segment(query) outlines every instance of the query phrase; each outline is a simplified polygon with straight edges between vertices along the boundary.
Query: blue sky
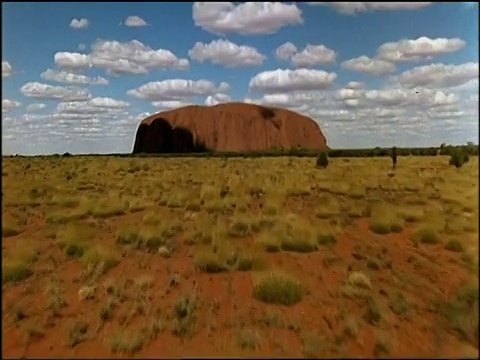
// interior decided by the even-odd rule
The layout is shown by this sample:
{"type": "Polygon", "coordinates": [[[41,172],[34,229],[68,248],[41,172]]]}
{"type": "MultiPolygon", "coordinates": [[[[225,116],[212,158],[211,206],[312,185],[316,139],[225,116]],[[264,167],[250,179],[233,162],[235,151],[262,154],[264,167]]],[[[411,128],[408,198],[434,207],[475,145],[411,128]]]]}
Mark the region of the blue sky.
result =
{"type": "Polygon", "coordinates": [[[214,105],[221,102],[243,101],[289,108],[311,117],[318,122],[332,148],[390,146],[428,146],[450,143],[478,142],[478,93],[479,21],[478,4],[471,3],[129,3],[2,3],[2,154],[89,153],[130,152],[139,121],[148,114],[188,104],[214,105]]]}

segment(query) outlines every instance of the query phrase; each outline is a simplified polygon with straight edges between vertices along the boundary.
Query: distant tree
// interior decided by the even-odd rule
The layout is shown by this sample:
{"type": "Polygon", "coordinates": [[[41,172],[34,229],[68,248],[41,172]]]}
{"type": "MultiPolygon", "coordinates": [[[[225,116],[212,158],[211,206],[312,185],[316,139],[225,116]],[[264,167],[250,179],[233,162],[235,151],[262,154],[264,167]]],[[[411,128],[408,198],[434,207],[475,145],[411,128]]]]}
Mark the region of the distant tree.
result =
{"type": "Polygon", "coordinates": [[[470,155],[476,155],[474,154],[478,153],[478,146],[473,143],[473,142],[470,141],[466,143],[466,147],[465,151],[470,155]]]}
{"type": "Polygon", "coordinates": [[[392,148],[391,155],[393,167],[394,170],[396,168],[397,158],[397,149],[395,146],[392,148]]]}
{"type": "Polygon", "coordinates": [[[329,161],[328,156],[326,152],[321,152],[318,156],[316,162],[316,166],[318,167],[325,168],[329,165],[329,161]]]}
{"type": "Polygon", "coordinates": [[[444,143],[442,143],[440,147],[440,155],[451,155],[451,147],[447,145],[444,143]]]}

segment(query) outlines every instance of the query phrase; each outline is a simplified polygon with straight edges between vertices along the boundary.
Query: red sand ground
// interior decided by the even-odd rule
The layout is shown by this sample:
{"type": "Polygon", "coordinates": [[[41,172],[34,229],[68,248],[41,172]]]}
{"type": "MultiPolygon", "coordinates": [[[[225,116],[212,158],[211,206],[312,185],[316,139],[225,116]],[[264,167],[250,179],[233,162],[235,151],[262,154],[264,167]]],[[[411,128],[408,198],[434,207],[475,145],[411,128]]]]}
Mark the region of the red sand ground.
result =
{"type": "MultiPolygon", "coordinates": [[[[442,245],[412,245],[408,228],[401,234],[377,235],[371,233],[364,218],[340,236],[335,246],[322,248],[317,252],[304,254],[283,252],[265,255],[270,267],[282,269],[300,278],[308,288],[308,293],[301,302],[291,307],[267,305],[254,299],[252,295],[252,272],[237,272],[229,274],[199,274],[194,267],[190,247],[182,244],[178,252],[171,258],[163,258],[156,254],[138,250],[126,254],[119,265],[100,278],[95,299],[84,301],[78,299],[82,266],[78,260],[69,261],[54,242],[46,236],[43,219],[33,216],[28,219],[27,230],[20,235],[3,240],[4,251],[22,239],[32,242],[39,246],[40,259],[36,265],[35,276],[15,285],[7,284],[3,286],[2,357],[96,357],[125,357],[120,354],[112,354],[105,343],[116,329],[120,328],[119,320],[134,304],[135,292],[129,291],[129,299],[115,311],[113,319],[100,326],[98,310],[105,301],[106,293],[100,285],[107,279],[126,281],[141,275],[153,275],[153,286],[148,292],[150,315],[157,309],[162,316],[171,317],[173,303],[183,294],[197,294],[197,332],[191,340],[183,340],[173,335],[170,329],[172,319],[165,319],[165,330],[134,356],[142,358],[194,356],[327,357],[374,357],[376,340],[382,337],[389,341],[389,353],[378,356],[407,357],[455,357],[478,356],[478,341],[475,348],[453,334],[442,317],[431,310],[433,302],[447,300],[455,295],[456,287],[467,280],[468,274],[461,262],[461,254],[446,251],[442,245]],[[346,277],[349,270],[362,271],[369,275],[383,318],[380,324],[373,325],[361,320],[366,307],[361,301],[348,299],[341,295],[342,282],[346,277]],[[60,280],[68,305],[55,318],[48,309],[46,286],[53,279],[60,280]],[[411,302],[412,314],[408,321],[390,311],[388,297],[399,291],[411,302]],[[72,348],[67,346],[68,334],[73,322],[80,319],[90,324],[87,334],[90,338],[72,348]],[[242,349],[238,342],[239,330],[258,334],[260,344],[256,350],[242,349]],[[366,259],[356,259],[352,254],[391,260],[391,266],[374,271],[366,269],[366,259]],[[346,319],[357,319],[360,323],[358,334],[352,337],[343,335],[346,319]],[[44,330],[44,336],[26,341],[26,329],[32,321],[44,330]],[[18,322],[13,319],[13,306],[23,304],[28,318],[18,322]],[[265,324],[265,317],[273,312],[278,313],[283,323],[277,326],[265,324]],[[179,287],[170,287],[168,283],[172,272],[180,274],[179,287]]],[[[126,221],[140,224],[143,212],[108,219],[101,224],[100,240],[115,246],[115,229],[126,221]]],[[[137,329],[151,322],[152,316],[135,315],[128,328],[137,329]]],[[[241,240],[243,246],[250,247],[251,239],[241,240]]]]}

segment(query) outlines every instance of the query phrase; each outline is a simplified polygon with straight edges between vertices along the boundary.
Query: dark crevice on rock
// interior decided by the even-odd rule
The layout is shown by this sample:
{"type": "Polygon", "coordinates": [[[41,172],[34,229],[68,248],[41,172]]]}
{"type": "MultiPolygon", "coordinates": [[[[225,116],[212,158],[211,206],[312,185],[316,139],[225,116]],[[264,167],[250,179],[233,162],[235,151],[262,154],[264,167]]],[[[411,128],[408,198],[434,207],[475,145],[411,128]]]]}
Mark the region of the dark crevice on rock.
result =
{"type": "Polygon", "coordinates": [[[140,124],[137,132],[133,150],[133,154],[140,153],[183,153],[204,152],[209,151],[201,141],[195,141],[192,133],[187,129],[180,127],[173,128],[168,121],[162,118],[156,118],[149,125],[145,124],[140,124]]]}

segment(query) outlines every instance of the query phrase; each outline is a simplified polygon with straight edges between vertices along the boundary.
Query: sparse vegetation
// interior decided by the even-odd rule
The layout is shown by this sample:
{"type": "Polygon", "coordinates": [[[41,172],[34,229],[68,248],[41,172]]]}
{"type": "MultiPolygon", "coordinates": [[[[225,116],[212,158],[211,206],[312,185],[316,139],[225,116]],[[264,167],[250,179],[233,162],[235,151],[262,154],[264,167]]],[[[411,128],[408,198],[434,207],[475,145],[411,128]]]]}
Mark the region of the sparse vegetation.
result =
{"type": "Polygon", "coordinates": [[[72,258],[77,257],[81,257],[84,253],[93,238],[93,229],[82,224],[78,223],[70,223],[65,225],[59,229],[56,236],[59,246],[63,249],[67,256],[72,258]]]}
{"type": "Polygon", "coordinates": [[[89,328],[89,324],[86,322],[82,320],[77,320],[75,321],[74,321],[70,328],[68,335],[68,346],[70,347],[74,347],[87,339],[87,332],[89,328]]]}
{"type": "Polygon", "coordinates": [[[410,303],[407,299],[401,292],[397,292],[391,299],[390,308],[394,313],[404,319],[408,320],[412,311],[412,308],[410,303]]]}
{"type": "Polygon", "coordinates": [[[47,288],[49,307],[52,312],[53,316],[60,316],[61,310],[65,308],[68,304],[63,294],[61,284],[56,281],[52,281],[52,282],[47,288]]]}
{"type": "Polygon", "coordinates": [[[311,225],[304,221],[300,221],[296,219],[289,223],[287,222],[284,227],[280,228],[276,233],[280,241],[281,249],[285,251],[306,252],[311,252],[317,250],[317,239],[311,225]]]}
{"type": "Polygon", "coordinates": [[[101,322],[112,320],[114,311],[117,306],[118,306],[114,299],[109,298],[106,303],[102,305],[99,311],[99,317],[101,322]]]}
{"type": "Polygon", "coordinates": [[[470,342],[473,346],[478,346],[479,316],[479,292],[478,283],[471,282],[460,287],[454,299],[441,306],[441,310],[443,314],[448,321],[452,329],[457,333],[460,338],[470,342]]]}
{"type": "Polygon", "coordinates": [[[196,308],[196,300],[194,296],[183,296],[177,300],[174,306],[174,323],[172,331],[174,335],[184,338],[188,338],[192,337],[195,333],[197,329],[197,320],[195,312],[196,308]]]}
{"type": "Polygon", "coordinates": [[[145,338],[143,333],[139,331],[120,330],[115,333],[111,338],[108,343],[110,350],[114,353],[126,354],[131,356],[140,351],[144,347],[145,343],[145,338]]]}
{"type": "Polygon", "coordinates": [[[27,325],[26,330],[25,328],[26,332],[27,342],[34,341],[40,339],[42,339],[45,335],[45,330],[41,325],[37,323],[35,323],[27,325]]]}
{"type": "Polygon", "coordinates": [[[430,228],[424,228],[419,230],[413,234],[413,240],[424,244],[436,244],[440,242],[440,239],[438,233],[434,230],[430,228]]]}
{"type": "Polygon", "coordinates": [[[463,252],[465,248],[463,243],[457,239],[452,239],[447,242],[445,246],[446,249],[455,252],[463,252]]]}
{"type": "Polygon", "coordinates": [[[387,234],[393,232],[401,232],[403,229],[403,222],[391,208],[384,206],[379,206],[372,209],[370,218],[369,227],[371,231],[377,234],[387,234]]]}
{"type": "Polygon", "coordinates": [[[15,236],[21,233],[22,231],[20,226],[17,220],[10,216],[4,216],[6,215],[2,216],[2,238],[5,238],[15,236]]]}
{"type": "Polygon", "coordinates": [[[382,319],[382,313],[377,301],[376,301],[374,297],[368,297],[366,300],[366,306],[367,304],[364,314],[364,318],[367,323],[377,326],[380,322],[382,319]]]}
{"type": "Polygon", "coordinates": [[[33,273],[32,266],[24,261],[18,260],[11,260],[2,264],[2,274],[3,282],[19,282],[31,276],[33,273]]]}
{"type": "Polygon", "coordinates": [[[254,291],[253,291],[255,298],[266,303],[279,304],[289,306],[299,302],[302,298],[305,292],[304,286],[296,279],[280,272],[270,272],[262,276],[254,287],[254,291]]]}
{"type": "Polygon", "coordinates": [[[315,169],[317,153],[300,150],[259,155],[247,154],[243,157],[209,155],[134,157],[3,157],[3,211],[3,328],[12,336],[6,339],[5,355],[35,356],[42,346],[54,355],[73,356],[94,353],[100,344],[113,356],[179,356],[195,350],[200,356],[274,356],[337,357],[360,356],[397,357],[404,343],[416,354],[438,356],[439,352],[462,358],[461,347],[468,343],[477,350],[478,287],[475,282],[478,272],[478,165],[473,159],[458,170],[447,164],[451,149],[446,145],[442,151],[448,155],[416,157],[399,148],[400,166],[394,173],[390,168],[390,148],[356,151],[326,150],[329,160],[343,153],[352,157],[329,161],[327,172],[315,169]],[[431,340],[449,333],[454,335],[434,346],[431,340]],[[26,335],[25,351],[12,343],[26,335]],[[420,327],[420,319],[428,313],[429,326],[420,327]],[[422,332],[421,342],[411,338],[412,331],[422,332]],[[366,333],[375,337],[360,347],[366,333]],[[173,351],[170,340],[183,345],[173,351]],[[372,158],[355,158],[358,153],[372,158]]]}
{"type": "Polygon", "coordinates": [[[223,258],[217,253],[215,253],[209,250],[205,250],[207,251],[202,251],[196,254],[195,259],[195,266],[201,271],[209,273],[217,273],[227,271],[229,267],[227,264],[227,259],[223,258]]]}
{"type": "Polygon", "coordinates": [[[37,254],[33,249],[23,248],[19,244],[12,253],[7,259],[3,260],[2,267],[2,281],[5,283],[11,282],[14,283],[20,282],[28,278],[34,274],[33,266],[37,258],[37,254]]]}
{"type": "Polygon", "coordinates": [[[125,227],[121,229],[120,230],[117,235],[117,243],[122,244],[128,245],[132,245],[138,243],[139,241],[139,229],[131,227],[125,227]]]}
{"type": "Polygon", "coordinates": [[[424,216],[424,212],[422,208],[418,207],[408,206],[410,207],[404,207],[399,209],[399,216],[405,220],[407,222],[419,222],[424,216]]]}
{"type": "Polygon", "coordinates": [[[252,329],[242,329],[237,332],[237,337],[238,345],[243,349],[251,350],[255,350],[259,348],[260,338],[258,332],[252,329]]]}
{"type": "Polygon", "coordinates": [[[377,357],[388,356],[390,353],[390,347],[386,339],[382,338],[381,339],[377,339],[377,340],[375,343],[374,352],[374,356],[377,357]]]}
{"type": "Polygon", "coordinates": [[[99,246],[89,248],[83,255],[82,258],[83,263],[85,264],[87,276],[92,277],[98,277],[104,274],[114,267],[119,263],[119,256],[113,251],[105,247],[99,246]]]}
{"type": "Polygon", "coordinates": [[[372,294],[371,289],[372,287],[370,279],[363,273],[358,271],[350,273],[343,286],[342,290],[342,294],[347,297],[352,298],[359,298],[366,299],[370,298],[371,294],[372,294]]]}
{"type": "Polygon", "coordinates": [[[302,337],[303,348],[302,353],[303,351],[303,356],[307,359],[315,359],[321,356],[323,350],[325,352],[325,339],[323,335],[322,335],[315,332],[311,333],[302,334],[301,339],[302,337]]]}

